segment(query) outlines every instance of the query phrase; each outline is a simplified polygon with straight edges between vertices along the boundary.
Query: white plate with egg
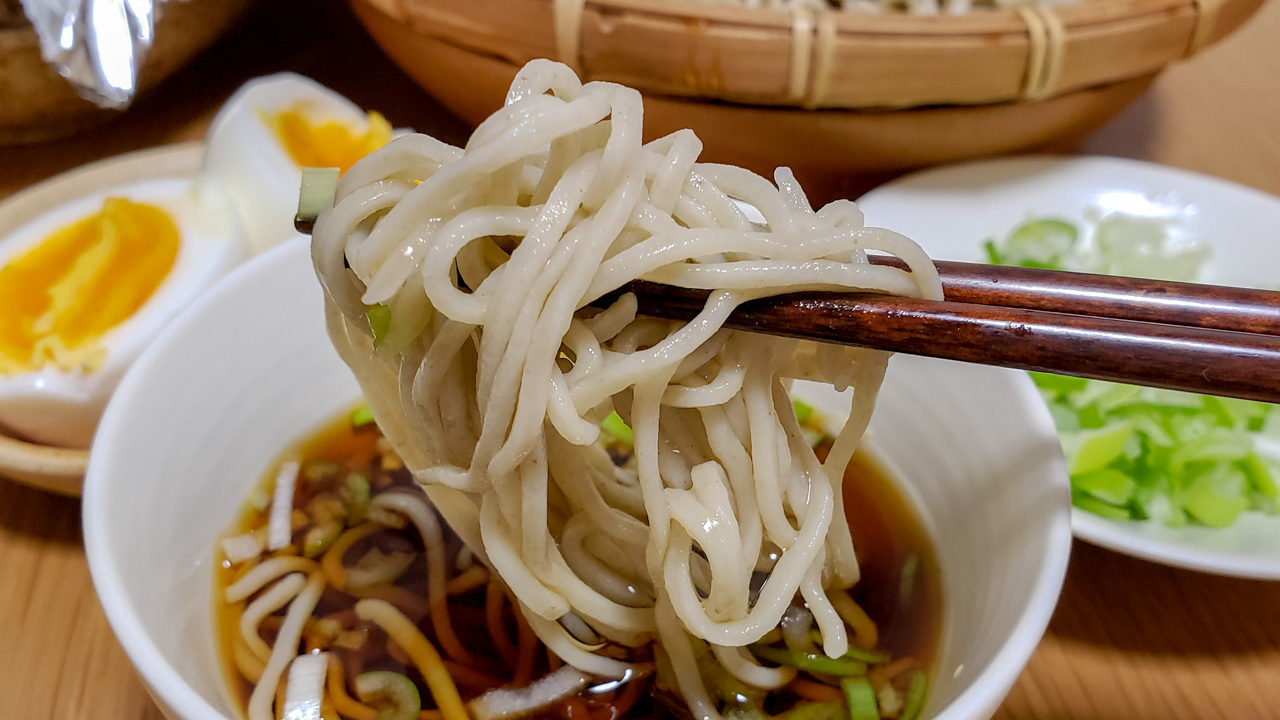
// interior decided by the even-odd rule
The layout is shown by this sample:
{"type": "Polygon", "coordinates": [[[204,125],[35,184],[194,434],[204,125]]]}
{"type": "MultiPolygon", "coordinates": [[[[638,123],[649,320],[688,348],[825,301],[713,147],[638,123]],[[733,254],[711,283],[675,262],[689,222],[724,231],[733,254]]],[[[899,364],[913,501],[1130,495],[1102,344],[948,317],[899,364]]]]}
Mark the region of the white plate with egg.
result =
{"type": "Polygon", "coordinates": [[[0,475],[64,494],[79,495],[89,445],[102,410],[127,367],[170,320],[213,283],[250,256],[296,236],[292,224],[302,165],[346,166],[391,137],[390,127],[380,115],[366,112],[317,82],[284,72],[250,81],[229,99],[213,122],[207,143],[191,143],[136,152],[93,163],[36,185],[0,203],[0,304],[7,311],[0,319],[0,475]]]}
{"type": "MultiPolygon", "coordinates": [[[[1209,255],[1197,280],[1217,284],[1267,288],[1280,286],[1274,269],[1280,265],[1280,198],[1220,179],[1158,165],[1109,157],[1020,157],[962,164],[915,173],[881,186],[858,201],[869,225],[889,227],[916,240],[933,258],[985,262],[983,243],[989,238],[998,238],[1034,216],[1066,219],[1080,227],[1082,243],[1098,243],[1098,228],[1107,216],[1126,216],[1161,225],[1170,246],[1190,252],[1201,244],[1209,255]]],[[[1228,527],[1209,527],[1193,522],[1174,527],[1158,519],[1112,520],[1075,507],[1072,522],[1076,537],[1120,552],[1177,567],[1220,574],[1263,579],[1280,579],[1280,513],[1245,510],[1228,527]]],[[[1258,437],[1255,448],[1260,455],[1280,458],[1275,439],[1258,437]]],[[[1144,274],[1143,257],[1133,256],[1115,274],[1144,274]]]]}
{"type": "Polygon", "coordinates": [[[87,165],[13,195],[0,206],[0,269],[13,267],[21,258],[41,263],[36,248],[52,234],[101,210],[105,197],[117,196],[167,210],[182,236],[195,239],[181,244],[169,269],[139,310],[98,341],[99,358],[85,357],[81,368],[66,373],[49,367],[0,375],[0,474],[63,494],[78,494],[89,442],[97,417],[131,357],[136,355],[164,322],[197,293],[243,258],[239,227],[224,214],[228,200],[193,190],[192,178],[198,173],[204,153],[201,143],[189,143],[137,152],[87,165]]]}

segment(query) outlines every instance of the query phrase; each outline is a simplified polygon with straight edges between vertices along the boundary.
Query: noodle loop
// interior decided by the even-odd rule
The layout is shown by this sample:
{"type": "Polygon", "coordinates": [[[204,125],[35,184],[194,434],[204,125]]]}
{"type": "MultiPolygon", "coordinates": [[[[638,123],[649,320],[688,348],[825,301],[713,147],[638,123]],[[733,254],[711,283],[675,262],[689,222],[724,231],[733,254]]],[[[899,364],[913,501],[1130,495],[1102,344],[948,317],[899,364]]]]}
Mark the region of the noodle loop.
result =
{"type": "MultiPolygon", "coordinates": [[[[687,130],[643,144],[641,96],[626,87],[600,82],[581,84],[566,66],[535,60],[518,73],[505,108],[486,120],[462,151],[412,136],[397,139],[356,165],[341,181],[334,207],[320,218],[313,241],[333,342],[355,373],[386,436],[450,525],[509,588],[534,633],[564,661],[591,675],[622,677],[630,665],[584,645],[557,622],[571,611],[609,644],[634,647],[653,640],[697,717],[719,716],[698,665],[713,662],[745,683],[778,688],[795,673],[759,665],[743,648],[777,627],[786,608],[802,599],[812,610],[827,655],[843,655],[849,644],[845,624],[826,594],[843,594],[859,577],[839,486],[869,417],[888,356],[881,352],[745,334],[722,328],[734,308],[754,298],[803,290],[876,291],[938,299],[942,295],[935,269],[920,249],[901,235],[865,226],[856,205],[840,201],[814,211],[790,171],[778,170],[776,184],[740,168],[697,163],[702,144],[687,130]],[[797,377],[853,388],[852,411],[824,464],[818,460],[797,424],[787,390],[797,377]],[[625,294],[604,310],[590,304],[636,279],[713,290],[703,310],[687,323],[638,316],[634,297],[625,294]],[[599,444],[599,423],[615,411],[634,434],[634,457],[617,466],[599,444]],[[390,326],[376,338],[366,314],[375,303],[389,310],[390,326]],[[909,269],[869,264],[867,252],[895,254],[909,269]]],[[[431,552],[437,531],[415,517],[431,552]]],[[[523,653],[505,637],[493,630],[507,656],[523,653]]]]}

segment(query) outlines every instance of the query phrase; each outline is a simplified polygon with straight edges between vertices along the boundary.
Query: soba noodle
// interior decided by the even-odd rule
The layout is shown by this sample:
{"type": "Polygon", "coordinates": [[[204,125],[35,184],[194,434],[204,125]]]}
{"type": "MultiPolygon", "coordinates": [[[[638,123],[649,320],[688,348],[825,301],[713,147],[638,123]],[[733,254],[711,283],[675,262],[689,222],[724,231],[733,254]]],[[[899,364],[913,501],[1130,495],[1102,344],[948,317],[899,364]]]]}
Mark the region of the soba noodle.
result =
{"type": "Polygon", "coordinates": [[[399,138],[354,166],[340,181],[334,207],[322,216],[313,236],[314,263],[324,286],[331,339],[357,376],[385,434],[450,525],[509,586],[540,639],[567,663],[593,675],[620,678],[629,670],[620,653],[596,652],[605,644],[636,647],[654,641],[696,718],[719,717],[699,667],[705,642],[724,671],[750,686],[777,687],[795,671],[762,666],[742,648],[773,630],[798,595],[813,613],[827,655],[844,655],[850,639],[828,592],[850,588],[860,576],[839,490],[847,464],[867,425],[888,356],[883,353],[730,331],[721,327],[734,308],[750,299],[803,290],[870,290],[940,299],[941,290],[933,265],[915,243],[887,230],[868,228],[854,203],[840,200],[814,211],[789,170],[777,170],[774,183],[741,168],[697,162],[702,144],[690,130],[642,143],[642,98],[630,88],[604,82],[581,83],[565,65],[535,60],[518,73],[503,108],[482,124],[462,150],[418,134],[399,138]],[[817,379],[854,390],[852,412],[823,463],[801,434],[787,390],[792,378],[817,379]],[[623,295],[601,310],[592,304],[635,278],[713,291],[698,316],[683,323],[638,316],[634,296],[623,295]],[[634,432],[634,463],[617,468],[599,442],[599,423],[615,410],[634,432]],[[910,270],[868,263],[868,251],[893,254],[910,270]]]}

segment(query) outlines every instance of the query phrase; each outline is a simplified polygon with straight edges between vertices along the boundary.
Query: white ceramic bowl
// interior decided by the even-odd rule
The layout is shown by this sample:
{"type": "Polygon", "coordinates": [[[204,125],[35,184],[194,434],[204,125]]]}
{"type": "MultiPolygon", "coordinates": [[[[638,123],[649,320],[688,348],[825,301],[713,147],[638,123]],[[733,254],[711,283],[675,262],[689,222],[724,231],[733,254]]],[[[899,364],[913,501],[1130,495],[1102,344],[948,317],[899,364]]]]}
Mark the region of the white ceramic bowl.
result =
{"type": "MultiPolygon", "coordinates": [[[[113,629],[159,705],[172,719],[219,720],[236,716],[227,700],[212,638],[210,608],[215,538],[229,525],[245,495],[277,453],[356,400],[357,386],[332,349],[324,332],[321,295],[304,244],[295,241],[270,251],[232,275],[183,315],[130,370],[111,402],[94,443],[84,495],[84,535],[94,582],[113,629]]],[[[1041,637],[1056,602],[1066,567],[1070,543],[1067,481],[1052,424],[1028,380],[1019,373],[902,357],[894,360],[873,425],[876,444],[920,510],[936,543],[944,581],[944,635],[928,707],[937,719],[974,720],[989,717],[1011,687],[1041,637]]],[[[839,402],[829,393],[822,404],[839,402]]]]}
{"type": "MultiPolygon", "coordinates": [[[[1087,236],[1091,226],[1085,216],[1113,211],[1168,220],[1176,237],[1207,242],[1214,250],[1204,270],[1204,282],[1271,289],[1280,286],[1275,270],[1280,263],[1280,198],[1232,182],[1161,165],[1110,157],[1017,157],[960,164],[918,172],[877,188],[858,201],[870,224],[893,228],[918,241],[933,258],[982,261],[981,242],[988,237],[999,238],[1032,215],[1061,217],[1080,224],[1087,236]]],[[[1178,567],[1233,576],[1280,580],[1280,516],[1248,511],[1226,529],[1189,525],[1174,528],[1157,521],[1116,521],[1077,509],[1073,516],[1074,533],[1082,539],[1127,554],[1178,567]]],[[[1269,440],[1261,450],[1280,458],[1280,446],[1269,440]]]]}

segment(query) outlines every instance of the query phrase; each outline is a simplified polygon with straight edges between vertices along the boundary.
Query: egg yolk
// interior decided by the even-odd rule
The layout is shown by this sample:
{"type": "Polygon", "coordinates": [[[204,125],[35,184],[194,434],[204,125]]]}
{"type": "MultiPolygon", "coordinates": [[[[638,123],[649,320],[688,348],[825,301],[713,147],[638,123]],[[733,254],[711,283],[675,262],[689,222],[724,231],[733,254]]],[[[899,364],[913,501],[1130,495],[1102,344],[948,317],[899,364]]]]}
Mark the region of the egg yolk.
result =
{"type": "Polygon", "coordinates": [[[102,335],[131,316],[150,298],[174,266],[179,247],[179,231],[173,219],[159,207],[114,197],[105,200],[100,212],[60,228],[0,269],[0,375],[47,368],[91,370],[100,363],[106,351],[97,343],[102,335]]]}
{"type": "Polygon", "coordinates": [[[368,127],[363,131],[356,130],[340,122],[332,120],[312,120],[299,104],[291,108],[274,115],[269,122],[280,141],[294,162],[300,167],[313,167],[317,168],[336,167],[344,173],[362,157],[386,144],[391,138],[391,126],[381,114],[372,111],[368,113],[368,127]]]}

